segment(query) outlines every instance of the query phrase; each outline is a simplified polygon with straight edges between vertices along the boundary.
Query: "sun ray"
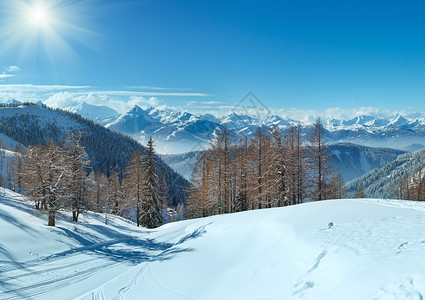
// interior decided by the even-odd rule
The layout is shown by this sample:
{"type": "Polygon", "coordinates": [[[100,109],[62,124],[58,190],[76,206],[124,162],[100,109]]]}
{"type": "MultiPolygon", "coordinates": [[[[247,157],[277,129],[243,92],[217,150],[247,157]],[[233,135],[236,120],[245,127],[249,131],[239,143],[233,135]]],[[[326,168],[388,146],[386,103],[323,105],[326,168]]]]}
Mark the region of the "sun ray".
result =
{"type": "Polygon", "coordinates": [[[0,49],[0,55],[11,51],[15,52],[20,57],[35,58],[48,58],[53,65],[73,59],[80,61],[78,55],[74,49],[76,43],[89,46],[92,49],[93,37],[97,34],[85,28],[84,20],[80,15],[85,15],[89,8],[87,0],[75,0],[71,1],[59,0],[15,0],[11,1],[0,1],[0,21],[0,40],[1,44],[0,49]]]}

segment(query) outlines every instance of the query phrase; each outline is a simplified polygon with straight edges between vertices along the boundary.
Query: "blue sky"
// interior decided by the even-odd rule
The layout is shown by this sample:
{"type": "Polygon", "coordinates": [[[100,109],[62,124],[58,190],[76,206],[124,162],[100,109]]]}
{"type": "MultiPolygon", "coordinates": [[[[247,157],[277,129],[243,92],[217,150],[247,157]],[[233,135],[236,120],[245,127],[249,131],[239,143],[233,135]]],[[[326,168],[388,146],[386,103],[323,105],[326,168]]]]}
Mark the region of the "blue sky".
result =
{"type": "Polygon", "coordinates": [[[0,96],[4,98],[15,96],[60,99],[65,103],[88,94],[101,104],[111,101],[122,101],[133,103],[144,101],[157,105],[186,106],[193,110],[229,109],[251,90],[271,109],[289,109],[323,111],[328,108],[355,109],[361,107],[373,107],[384,110],[425,112],[425,5],[420,1],[189,1],[144,0],[136,1],[77,0],[61,1],[57,0],[31,1],[3,1],[0,5],[0,69],[0,96]],[[49,16],[43,25],[20,26],[34,16],[24,8],[43,7],[49,16]]]}

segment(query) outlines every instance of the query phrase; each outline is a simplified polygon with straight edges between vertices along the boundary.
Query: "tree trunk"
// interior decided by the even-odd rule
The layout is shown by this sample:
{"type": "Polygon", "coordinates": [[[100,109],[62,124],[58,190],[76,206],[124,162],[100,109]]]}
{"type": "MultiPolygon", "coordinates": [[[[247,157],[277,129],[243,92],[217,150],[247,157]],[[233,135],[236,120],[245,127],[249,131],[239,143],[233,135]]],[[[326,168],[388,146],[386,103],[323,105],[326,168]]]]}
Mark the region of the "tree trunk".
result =
{"type": "Polygon", "coordinates": [[[73,212],[73,222],[78,222],[78,218],[79,214],[78,211],[74,210],[73,210],[72,214],[73,212]]]}
{"type": "Polygon", "coordinates": [[[54,211],[50,211],[48,217],[48,226],[55,226],[55,213],[54,211]]]}

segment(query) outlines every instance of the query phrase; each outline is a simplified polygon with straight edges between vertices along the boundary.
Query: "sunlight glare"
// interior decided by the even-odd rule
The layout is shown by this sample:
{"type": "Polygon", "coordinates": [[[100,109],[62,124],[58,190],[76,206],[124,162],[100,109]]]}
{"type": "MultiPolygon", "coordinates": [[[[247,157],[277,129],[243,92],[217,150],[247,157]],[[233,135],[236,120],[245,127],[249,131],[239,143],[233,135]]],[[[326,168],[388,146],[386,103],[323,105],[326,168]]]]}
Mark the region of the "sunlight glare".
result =
{"type": "Polygon", "coordinates": [[[49,61],[52,66],[72,62],[80,62],[80,58],[75,48],[77,46],[82,45],[86,47],[94,48],[96,33],[85,28],[90,21],[88,12],[92,11],[91,1],[86,0],[0,0],[0,39],[2,43],[0,50],[0,55],[7,53],[16,53],[16,57],[21,60],[30,60],[49,61]]]}
{"type": "Polygon", "coordinates": [[[49,20],[49,15],[46,9],[45,9],[41,7],[36,7],[35,9],[34,7],[30,13],[30,18],[33,24],[37,25],[41,25],[46,24],[49,20]]]}

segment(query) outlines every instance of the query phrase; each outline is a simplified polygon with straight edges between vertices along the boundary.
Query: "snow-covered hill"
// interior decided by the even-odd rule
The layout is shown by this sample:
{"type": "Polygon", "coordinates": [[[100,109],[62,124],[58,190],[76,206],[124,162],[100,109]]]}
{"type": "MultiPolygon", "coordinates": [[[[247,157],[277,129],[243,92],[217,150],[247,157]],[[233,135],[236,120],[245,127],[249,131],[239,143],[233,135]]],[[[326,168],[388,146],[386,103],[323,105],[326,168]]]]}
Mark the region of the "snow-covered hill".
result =
{"type": "Polygon", "coordinates": [[[104,215],[87,213],[78,224],[72,222],[68,213],[60,217],[55,228],[46,227],[46,217],[34,213],[32,206],[23,202],[23,198],[7,190],[0,190],[0,277],[0,299],[9,299],[224,299],[421,299],[425,294],[425,239],[421,233],[425,231],[425,203],[366,199],[324,201],[288,207],[253,211],[171,223],[153,230],[140,228],[118,217],[111,217],[108,225],[104,225],[104,215]]]}
{"type": "MultiPolygon", "coordinates": [[[[66,132],[79,131],[82,133],[81,140],[81,144],[85,149],[90,160],[91,166],[95,171],[98,170],[105,174],[109,174],[113,171],[123,172],[131,155],[137,150],[141,151],[145,151],[144,147],[136,141],[128,137],[109,130],[98,124],[96,124],[76,114],[59,110],[53,110],[44,106],[42,107],[35,105],[19,105],[10,107],[8,106],[0,107],[0,131],[4,140],[11,142],[13,140],[22,144],[25,146],[39,144],[46,144],[50,138],[58,143],[65,138],[66,132]]],[[[157,159],[158,173],[164,172],[171,196],[169,204],[175,207],[179,203],[184,202],[188,182],[168,166],[162,160],[157,159]]]]}

